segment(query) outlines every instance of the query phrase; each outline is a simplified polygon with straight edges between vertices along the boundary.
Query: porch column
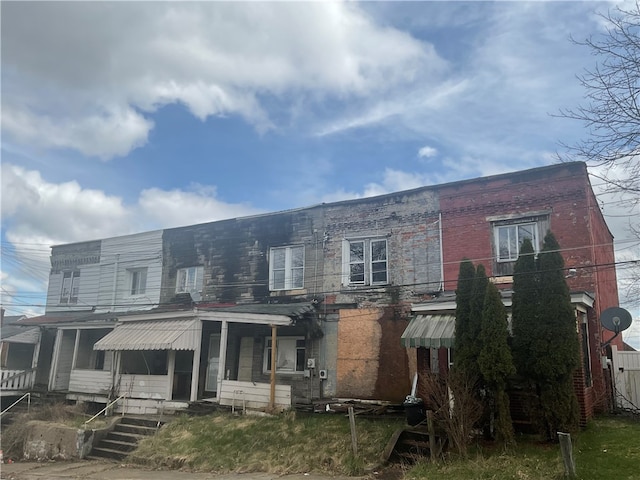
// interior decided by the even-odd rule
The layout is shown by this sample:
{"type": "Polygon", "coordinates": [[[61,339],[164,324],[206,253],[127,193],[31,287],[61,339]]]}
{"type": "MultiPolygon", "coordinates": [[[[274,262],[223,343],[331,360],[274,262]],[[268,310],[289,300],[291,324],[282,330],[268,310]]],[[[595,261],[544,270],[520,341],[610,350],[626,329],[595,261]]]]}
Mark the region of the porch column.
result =
{"type": "MultiPolygon", "coordinates": [[[[37,368],[41,345],[43,333],[42,330],[43,330],[40,326],[40,336],[38,341],[35,345],[34,347],[34,351],[32,359],[32,368],[37,368]]],[[[35,375],[34,378],[35,380],[35,375]]]]}
{"type": "Polygon", "coordinates": [[[72,358],[71,370],[74,370],[76,367],[76,363],[78,354],[80,338],[80,330],[76,328],[76,332],[74,346],[74,350],[72,358]]]}
{"type": "Polygon", "coordinates": [[[193,355],[192,374],[191,382],[190,401],[196,401],[198,397],[199,372],[200,366],[200,359],[202,347],[202,322],[201,320],[197,322],[197,327],[198,331],[197,336],[200,340],[196,344],[193,355]]]}
{"type": "Polygon", "coordinates": [[[226,320],[222,320],[221,325],[220,347],[219,350],[219,364],[217,380],[217,388],[216,397],[220,399],[222,388],[222,382],[224,378],[226,369],[226,355],[228,339],[228,323],[226,320]]]}
{"type": "Polygon", "coordinates": [[[60,354],[61,345],[62,341],[62,330],[58,328],[56,332],[56,336],[52,356],[52,363],[50,371],[48,388],[50,392],[55,389],[55,380],[58,364],[58,358],[60,354]]]}
{"type": "Polygon", "coordinates": [[[42,339],[42,329],[40,329],[40,337],[37,343],[35,344],[32,358],[32,362],[31,366],[32,370],[29,375],[28,388],[31,389],[35,386],[36,382],[38,361],[42,339]]]}
{"type": "Polygon", "coordinates": [[[172,400],[172,395],[174,378],[175,370],[175,364],[176,350],[168,350],[168,361],[167,365],[168,369],[167,377],[168,375],[168,388],[166,394],[166,400],[172,400]]]}
{"type": "Polygon", "coordinates": [[[277,325],[271,325],[272,334],[271,343],[271,367],[270,386],[270,390],[269,409],[273,410],[275,406],[276,377],[276,370],[277,348],[277,325]]]}

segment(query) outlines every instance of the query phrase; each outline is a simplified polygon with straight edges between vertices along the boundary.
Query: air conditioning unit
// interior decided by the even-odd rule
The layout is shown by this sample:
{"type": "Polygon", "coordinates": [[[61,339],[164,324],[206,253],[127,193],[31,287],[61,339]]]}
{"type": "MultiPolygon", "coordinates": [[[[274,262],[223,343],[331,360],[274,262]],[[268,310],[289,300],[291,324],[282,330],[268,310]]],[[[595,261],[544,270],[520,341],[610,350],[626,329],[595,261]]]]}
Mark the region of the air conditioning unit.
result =
{"type": "Polygon", "coordinates": [[[307,361],[307,368],[310,369],[315,369],[316,361],[315,363],[315,358],[308,358],[307,361]]]}
{"type": "Polygon", "coordinates": [[[319,371],[319,378],[322,379],[327,379],[327,371],[326,369],[322,369],[320,370],[319,371]]]}

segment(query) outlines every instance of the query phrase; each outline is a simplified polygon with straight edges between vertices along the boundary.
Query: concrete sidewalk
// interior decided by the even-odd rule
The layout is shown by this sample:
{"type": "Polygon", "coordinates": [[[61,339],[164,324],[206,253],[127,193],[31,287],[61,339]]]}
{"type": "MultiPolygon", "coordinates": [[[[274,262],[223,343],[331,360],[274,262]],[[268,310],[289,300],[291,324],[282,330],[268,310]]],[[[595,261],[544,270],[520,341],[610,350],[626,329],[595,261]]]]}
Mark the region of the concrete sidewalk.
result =
{"type": "Polygon", "coordinates": [[[294,480],[363,480],[368,477],[352,477],[321,475],[311,473],[307,474],[281,475],[265,473],[230,474],[195,473],[173,470],[151,470],[131,465],[105,461],[84,460],[86,461],[52,462],[23,462],[0,465],[0,478],[7,480],[52,480],[67,479],[116,480],[207,480],[211,479],[226,480],[273,480],[277,479],[294,480]]]}

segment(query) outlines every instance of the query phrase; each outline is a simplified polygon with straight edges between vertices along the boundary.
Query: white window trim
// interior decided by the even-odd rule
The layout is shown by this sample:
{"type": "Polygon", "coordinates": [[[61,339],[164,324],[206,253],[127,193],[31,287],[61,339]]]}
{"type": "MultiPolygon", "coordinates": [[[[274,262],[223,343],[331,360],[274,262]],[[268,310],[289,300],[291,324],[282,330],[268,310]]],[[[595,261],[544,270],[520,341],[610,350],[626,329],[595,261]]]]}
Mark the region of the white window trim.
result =
{"type": "MultiPolygon", "coordinates": [[[[304,336],[284,336],[276,338],[277,346],[276,355],[279,356],[282,343],[289,344],[289,349],[293,349],[293,358],[295,363],[292,369],[286,369],[276,368],[276,374],[297,375],[303,375],[306,364],[304,358],[300,367],[297,363],[298,349],[304,349],[304,356],[306,359],[306,342],[304,336]],[[304,347],[297,347],[297,341],[302,341],[305,343],[304,347]],[[299,366],[302,370],[297,370],[299,366]]],[[[271,373],[271,371],[268,367],[271,355],[271,337],[265,337],[263,357],[263,374],[271,373]]],[[[278,360],[277,359],[276,364],[277,366],[278,360]]]]}
{"type": "Polygon", "coordinates": [[[290,245],[292,246],[272,247],[270,248],[269,259],[269,287],[270,291],[297,290],[304,288],[305,253],[304,245],[290,245]],[[276,270],[284,270],[285,275],[284,282],[284,286],[281,288],[275,286],[275,253],[284,249],[285,255],[285,264],[283,268],[279,268],[276,270]],[[293,266],[292,263],[294,249],[302,249],[302,266],[293,266]],[[302,274],[300,285],[294,285],[293,282],[294,278],[293,271],[295,270],[300,270],[302,274]]]}
{"type": "Polygon", "coordinates": [[[139,268],[133,268],[127,269],[128,278],[127,285],[127,295],[130,297],[136,297],[145,296],[147,289],[148,271],[148,267],[143,267],[139,268]],[[138,283],[135,293],[134,292],[134,281],[136,274],[143,274],[143,276],[138,278],[143,278],[144,284],[141,279],[138,283]]]}
{"type": "Polygon", "coordinates": [[[60,295],[59,296],[59,304],[64,305],[74,305],[78,303],[79,286],[80,282],[81,275],[79,270],[74,270],[72,271],[68,271],[62,272],[60,295]],[[65,295],[65,275],[69,274],[69,282],[68,291],[65,295]],[[73,294],[75,289],[75,295],[73,294]]]}
{"type": "Polygon", "coordinates": [[[192,267],[179,268],[176,273],[176,286],[175,293],[201,293],[202,289],[203,266],[190,266],[192,267]],[[181,285],[181,276],[185,277],[184,285],[181,285]]]}
{"type": "Polygon", "coordinates": [[[389,284],[389,245],[387,237],[375,237],[343,238],[342,258],[343,256],[342,284],[345,286],[376,286],[389,284]],[[384,242],[385,246],[386,259],[382,262],[386,263],[385,276],[385,281],[373,281],[373,264],[379,261],[372,261],[372,254],[373,242],[384,242]],[[362,242],[364,255],[365,257],[362,262],[354,262],[351,260],[350,249],[351,243],[362,242]],[[361,282],[351,282],[351,265],[364,262],[364,280],[361,282]]]}
{"type": "Polygon", "coordinates": [[[517,238],[516,245],[517,250],[514,258],[512,252],[510,258],[500,258],[500,229],[507,228],[516,228],[516,235],[518,231],[518,227],[532,225],[533,227],[534,238],[532,243],[535,255],[539,254],[539,222],[528,220],[520,222],[516,221],[505,223],[494,224],[493,228],[494,230],[494,239],[496,252],[496,261],[500,263],[511,263],[517,261],[520,249],[521,241],[517,238]]]}

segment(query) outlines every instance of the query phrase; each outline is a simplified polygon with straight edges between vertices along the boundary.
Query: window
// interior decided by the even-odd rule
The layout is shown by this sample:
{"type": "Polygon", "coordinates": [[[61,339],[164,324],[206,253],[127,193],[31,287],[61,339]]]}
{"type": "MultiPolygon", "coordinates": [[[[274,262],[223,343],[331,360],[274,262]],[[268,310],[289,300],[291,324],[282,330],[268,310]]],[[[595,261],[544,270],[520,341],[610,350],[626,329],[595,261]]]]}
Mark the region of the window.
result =
{"type": "Polygon", "coordinates": [[[362,240],[346,240],[343,251],[343,255],[345,258],[344,284],[351,285],[383,285],[388,283],[388,272],[387,239],[364,239],[362,240]]]}
{"type": "Polygon", "coordinates": [[[545,212],[539,212],[532,216],[524,217],[501,216],[503,217],[493,217],[494,248],[495,262],[495,275],[500,276],[508,276],[513,274],[513,269],[518,258],[522,243],[526,238],[531,241],[535,253],[539,253],[542,234],[549,228],[549,215],[545,212]]]}
{"type": "MultiPolygon", "coordinates": [[[[304,337],[282,337],[277,339],[276,364],[276,373],[303,373],[305,365],[305,356],[306,350],[304,337]]],[[[265,343],[263,369],[265,373],[271,372],[271,361],[272,339],[267,337],[265,343]]]]}
{"type": "Polygon", "coordinates": [[[146,290],[147,276],[147,268],[141,268],[137,269],[132,269],[128,270],[130,278],[130,295],[141,295],[145,294],[146,290]]]}
{"type": "Polygon", "coordinates": [[[193,293],[200,292],[202,283],[203,273],[203,266],[195,266],[191,267],[178,269],[176,283],[176,293],[193,293]]]}
{"type": "Polygon", "coordinates": [[[80,279],[80,271],[69,271],[63,273],[63,277],[62,286],[60,297],[60,304],[77,304],[78,300],[78,295],[80,279]]]}
{"type": "Polygon", "coordinates": [[[496,227],[496,242],[498,246],[498,262],[507,262],[516,261],[518,257],[521,244],[526,239],[530,240],[536,253],[538,249],[537,223],[533,222],[514,225],[504,225],[496,227]]]}
{"type": "Polygon", "coordinates": [[[304,246],[289,246],[285,247],[271,248],[270,253],[270,290],[282,290],[299,289],[304,287],[304,246]]]}
{"type": "Polygon", "coordinates": [[[121,373],[125,374],[146,375],[167,375],[168,371],[168,360],[167,362],[168,351],[164,350],[142,350],[134,351],[121,351],[121,373]]]}

